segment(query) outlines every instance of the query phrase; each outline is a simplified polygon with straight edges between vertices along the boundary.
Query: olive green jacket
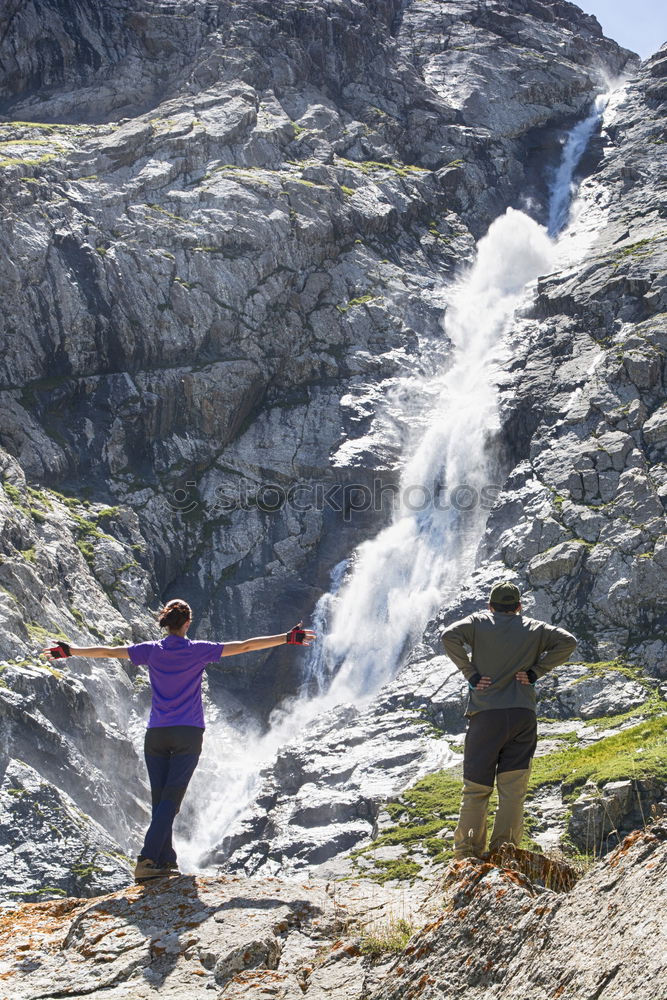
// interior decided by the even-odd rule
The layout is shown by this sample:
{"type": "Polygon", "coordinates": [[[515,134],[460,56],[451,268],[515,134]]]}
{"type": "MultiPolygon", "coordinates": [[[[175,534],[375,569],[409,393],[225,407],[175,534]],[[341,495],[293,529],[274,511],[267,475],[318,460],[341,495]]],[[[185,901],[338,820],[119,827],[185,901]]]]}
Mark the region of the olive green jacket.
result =
{"type": "Polygon", "coordinates": [[[483,710],[522,707],[536,710],[536,700],[534,684],[524,685],[514,679],[517,672],[532,669],[539,678],[568,659],[577,646],[575,638],[564,629],[519,614],[485,611],[474,613],[446,628],[441,637],[446,653],[468,680],[477,673],[491,678],[493,683],[485,691],[471,690],[465,714],[469,716],[483,710]]]}

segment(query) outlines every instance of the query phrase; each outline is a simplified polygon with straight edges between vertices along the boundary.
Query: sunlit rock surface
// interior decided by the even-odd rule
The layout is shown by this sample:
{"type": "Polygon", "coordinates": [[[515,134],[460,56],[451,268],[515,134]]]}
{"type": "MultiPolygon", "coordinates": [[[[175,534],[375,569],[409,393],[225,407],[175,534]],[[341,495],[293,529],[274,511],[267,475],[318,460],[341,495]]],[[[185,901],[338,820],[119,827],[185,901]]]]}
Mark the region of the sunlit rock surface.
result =
{"type": "Polygon", "coordinates": [[[112,998],[207,997],[213,992],[237,999],[265,994],[283,1000],[309,995],[321,1000],[430,998],[458,992],[474,999],[564,996],[568,1000],[605,993],[611,1000],[651,1000],[667,971],[662,885],[667,871],[667,848],[664,825],[634,835],[607,859],[595,865],[569,892],[557,891],[525,876],[514,862],[505,866],[459,862],[445,882],[431,886],[429,895],[414,889],[394,890],[356,883],[286,882],[270,878],[257,880],[182,876],[145,889],[136,887],[91,901],[72,900],[26,905],[0,919],[0,993],[21,1000],[67,996],[77,1000],[85,996],[112,998]],[[398,926],[404,936],[387,946],[387,931],[398,926]]]}

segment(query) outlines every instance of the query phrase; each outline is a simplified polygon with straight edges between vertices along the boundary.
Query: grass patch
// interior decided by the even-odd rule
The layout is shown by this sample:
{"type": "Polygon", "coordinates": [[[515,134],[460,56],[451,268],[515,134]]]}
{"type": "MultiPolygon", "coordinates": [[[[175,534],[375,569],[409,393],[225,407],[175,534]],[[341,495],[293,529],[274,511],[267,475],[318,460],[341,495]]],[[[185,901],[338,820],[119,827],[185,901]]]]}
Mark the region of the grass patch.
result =
{"type": "Polygon", "coordinates": [[[77,132],[78,131],[87,131],[92,127],[88,125],[65,123],[46,123],[16,120],[14,121],[3,123],[2,129],[8,129],[16,127],[21,127],[40,130],[51,133],[52,132],[61,130],[77,132]]]}
{"type": "Polygon", "coordinates": [[[408,789],[396,800],[387,804],[385,808],[395,825],[381,833],[373,843],[352,853],[353,859],[362,858],[373,863],[373,869],[363,868],[364,877],[382,883],[391,880],[411,881],[421,873],[421,865],[409,855],[417,850],[425,850],[434,863],[446,862],[451,856],[451,840],[446,841],[435,835],[446,829],[453,830],[456,824],[461,794],[461,779],[452,775],[451,771],[440,771],[425,777],[408,789]],[[379,848],[402,846],[405,851],[404,856],[394,859],[381,859],[373,856],[379,848]]]}
{"type": "Polygon", "coordinates": [[[0,160],[0,168],[5,168],[19,165],[24,166],[38,166],[56,159],[56,154],[52,153],[45,153],[38,157],[32,158],[5,158],[0,160]]]}
{"type": "Polygon", "coordinates": [[[52,510],[52,503],[46,494],[41,491],[29,486],[28,485],[27,490],[28,495],[34,503],[43,508],[48,510],[52,510]]]}
{"type": "MultiPolygon", "coordinates": [[[[53,639],[67,639],[63,632],[55,628],[49,630],[35,622],[29,621],[25,623],[25,628],[30,638],[42,646],[50,645],[53,639]]],[[[40,662],[35,663],[32,661],[23,661],[34,666],[45,666],[40,662]]]]}
{"type": "Polygon", "coordinates": [[[409,858],[389,859],[374,859],[375,868],[374,872],[364,872],[365,877],[380,884],[390,881],[407,881],[411,882],[421,874],[422,868],[418,863],[409,858]]]}
{"type": "Polygon", "coordinates": [[[406,164],[393,162],[367,161],[355,161],[344,158],[338,158],[337,163],[348,168],[360,171],[366,175],[374,173],[380,170],[390,172],[399,177],[404,178],[412,175],[424,173],[430,173],[430,170],[411,164],[406,164]]]}
{"type": "Polygon", "coordinates": [[[23,502],[23,497],[19,489],[6,481],[2,484],[5,493],[12,504],[22,509],[25,509],[23,502]]]}
{"type": "Polygon", "coordinates": [[[329,186],[304,179],[304,178],[293,178],[288,178],[293,182],[311,188],[315,188],[325,190],[330,190],[329,186]]]}
{"type": "Polygon", "coordinates": [[[365,932],[362,936],[360,948],[362,954],[375,958],[389,954],[395,954],[403,951],[414,931],[413,926],[406,919],[394,919],[389,921],[384,926],[376,927],[371,931],[365,932]]]}
{"type": "Polygon", "coordinates": [[[366,304],[377,299],[378,296],[367,294],[348,301],[348,303],[344,306],[337,306],[338,311],[345,314],[349,309],[366,304]]]}
{"type": "MultiPolygon", "coordinates": [[[[585,667],[589,675],[601,677],[610,672],[616,672],[621,674],[627,678],[641,683],[643,676],[639,667],[633,666],[619,659],[609,661],[581,662],[581,666],[585,667]]],[[[581,682],[589,679],[589,676],[585,676],[580,679],[581,682]]]]}
{"type": "Polygon", "coordinates": [[[667,782],[667,714],[663,711],[658,717],[650,719],[583,748],[566,747],[553,753],[534,759],[529,790],[533,792],[544,785],[561,784],[564,800],[572,799],[580,788],[590,779],[599,786],[610,781],[652,776],[667,782]]]}

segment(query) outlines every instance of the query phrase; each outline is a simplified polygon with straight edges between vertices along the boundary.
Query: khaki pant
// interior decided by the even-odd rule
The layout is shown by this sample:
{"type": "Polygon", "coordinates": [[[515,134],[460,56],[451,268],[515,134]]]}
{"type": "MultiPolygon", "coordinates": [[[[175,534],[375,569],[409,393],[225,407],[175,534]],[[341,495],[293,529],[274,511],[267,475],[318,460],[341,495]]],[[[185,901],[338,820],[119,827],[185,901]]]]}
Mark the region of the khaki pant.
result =
{"type": "Polygon", "coordinates": [[[464,779],[460,815],[454,835],[454,854],[456,858],[472,856],[481,857],[486,850],[488,805],[495,781],[498,794],[498,805],[489,847],[492,852],[497,851],[504,842],[519,846],[523,835],[525,798],[527,793],[531,765],[536,743],[536,717],[529,709],[502,709],[476,713],[470,720],[464,749],[464,779]]]}

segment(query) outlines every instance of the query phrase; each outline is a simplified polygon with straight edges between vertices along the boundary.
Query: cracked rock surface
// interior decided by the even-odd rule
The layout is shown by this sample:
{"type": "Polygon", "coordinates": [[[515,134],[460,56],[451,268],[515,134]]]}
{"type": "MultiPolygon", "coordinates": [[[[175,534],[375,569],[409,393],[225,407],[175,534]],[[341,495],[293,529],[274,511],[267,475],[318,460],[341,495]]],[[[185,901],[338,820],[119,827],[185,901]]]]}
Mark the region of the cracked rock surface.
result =
{"type": "Polygon", "coordinates": [[[150,998],[154,996],[243,998],[262,994],[289,1000],[305,995],[322,1000],[390,1000],[437,997],[462,990],[472,1000],[498,997],[577,1000],[605,993],[611,1000],[652,1000],[667,971],[662,889],[667,871],[666,827],[658,825],[629,837],[618,850],[592,868],[569,892],[556,892],[528,879],[517,867],[459,862],[444,884],[420,895],[414,890],[401,893],[357,883],[287,883],[277,879],[177,878],[149,887],[136,887],[97,899],[28,904],[0,919],[0,997],[22,1000],[56,997],[150,998]],[[412,937],[398,950],[371,956],[363,941],[399,915],[413,927],[412,937]]]}

